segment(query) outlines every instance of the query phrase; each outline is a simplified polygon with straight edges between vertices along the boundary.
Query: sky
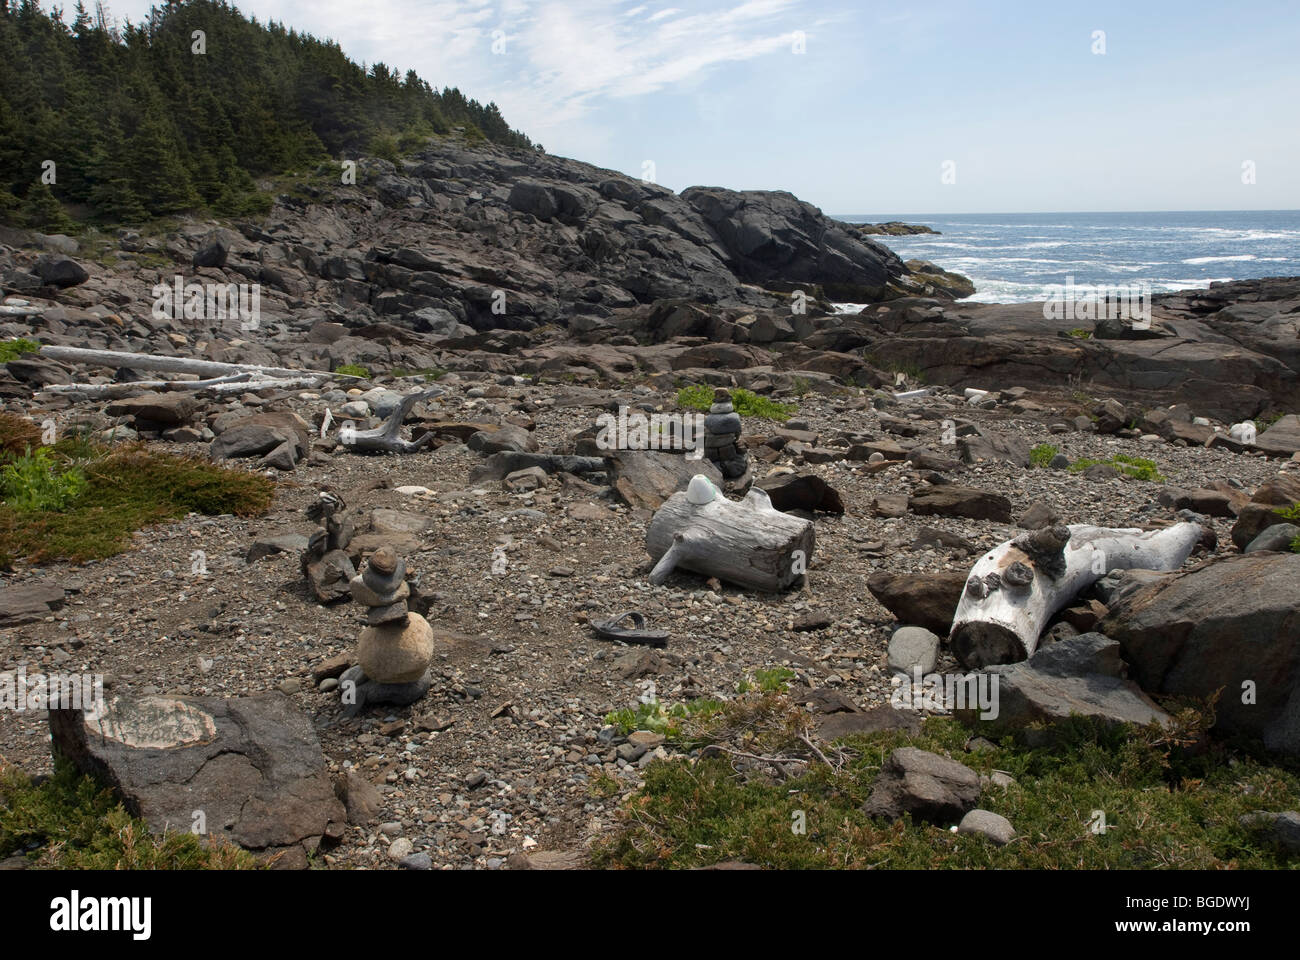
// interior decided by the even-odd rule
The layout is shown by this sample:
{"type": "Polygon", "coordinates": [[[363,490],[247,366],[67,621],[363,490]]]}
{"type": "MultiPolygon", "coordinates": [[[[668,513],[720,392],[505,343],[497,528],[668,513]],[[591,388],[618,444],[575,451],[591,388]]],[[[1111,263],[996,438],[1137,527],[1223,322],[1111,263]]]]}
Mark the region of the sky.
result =
{"type": "MultiPolygon", "coordinates": [[[[654,180],[676,191],[692,185],[787,190],[833,214],[1300,209],[1300,1],[1225,3],[1200,0],[1019,0],[971,2],[952,0],[566,0],[233,0],[242,13],[336,40],[354,61],[414,69],[435,87],[454,86],[481,102],[496,101],[507,121],[555,153],[654,180]]],[[[105,0],[113,17],[142,20],[149,0],[105,0]]]]}

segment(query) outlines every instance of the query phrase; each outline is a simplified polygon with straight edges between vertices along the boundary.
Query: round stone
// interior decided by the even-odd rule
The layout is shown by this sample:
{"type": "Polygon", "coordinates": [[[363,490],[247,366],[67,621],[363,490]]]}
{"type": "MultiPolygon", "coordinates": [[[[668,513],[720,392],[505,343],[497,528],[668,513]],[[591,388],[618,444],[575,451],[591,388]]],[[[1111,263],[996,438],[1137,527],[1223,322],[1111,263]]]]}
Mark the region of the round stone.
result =
{"type": "Polygon", "coordinates": [[[396,552],[389,546],[382,546],[371,557],[369,563],[377,572],[386,577],[394,573],[397,567],[398,559],[396,552]]]}
{"type": "Polygon", "coordinates": [[[420,614],[410,613],[405,624],[389,624],[363,627],[358,640],[357,659],[366,677],[378,683],[391,684],[411,683],[419,680],[427,669],[435,650],[433,629],[420,614]]]}
{"type": "Polygon", "coordinates": [[[999,846],[1008,843],[1016,837],[1016,831],[1007,819],[993,812],[981,809],[973,809],[964,815],[957,828],[959,834],[974,834],[984,836],[999,846]]]}

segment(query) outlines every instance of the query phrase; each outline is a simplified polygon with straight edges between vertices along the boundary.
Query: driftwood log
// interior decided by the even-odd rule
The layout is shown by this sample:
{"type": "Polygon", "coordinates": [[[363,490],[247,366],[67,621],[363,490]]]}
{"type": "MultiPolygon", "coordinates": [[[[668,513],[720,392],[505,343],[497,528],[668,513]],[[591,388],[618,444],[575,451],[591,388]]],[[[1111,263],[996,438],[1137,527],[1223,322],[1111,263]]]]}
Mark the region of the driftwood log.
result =
{"type": "Polygon", "coordinates": [[[1112,570],[1141,568],[1162,571],[1178,570],[1203,535],[1200,525],[1184,521],[1154,532],[1131,528],[1102,528],[1089,525],[1058,525],[1023,534],[992,549],[973,566],[957,607],[949,642],[956,658],[967,668],[1024,660],[1035,651],[1040,633],[1049,619],[1091,584],[1112,570]]]}
{"type": "Polygon", "coordinates": [[[322,375],[318,374],[292,378],[264,379],[248,372],[222,377],[202,380],[136,381],[121,383],[97,384],[55,384],[42,388],[44,392],[52,394],[75,394],[94,399],[119,399],[153,391],[170,392],[209,392],[217,395],[248,392],[269,388],[289,388],[318,385],[322,375]]]}
{"type": "Polygon", "coordinates": [[[407,395],[392,412],[382,426],[365,430],[349,429],[347,425],[340,429],[339,436],[340,441],[348,451],[360,453],[392,453],[405,454],[417,452],[429,444],[435,435],[428,431],[415,441],[404,440],[398,435],[403,422],[416,403],[445,394],[445,389],[435,387],[428,390],[407,395]]]}
{"type": "Polygon", "coordinates": [[[673,494],[656,512],[646,533],[646,549],[656,564],[650,575],[651,583],[661,584],[676,567],[752,589],[777,593],[802,580],[813,553],[815,541],[813,523],[775,510],[765,492],[753,488],[741,502],[728,501],[706,477],[696,474],[685,491],[673,494]]]}
{"type": "Polygon", "coordinates": [[[186,357],[158,356],[146,354],[51,345],[41,346],[39,354],[47,359],[117,368],[198,375],[202,377],[218,377],[246,373],[257,375],[264,379],[276,379],[309,377],[343,379],[359,379],[350,375],[328,372],[201,360],[186,357]]]}

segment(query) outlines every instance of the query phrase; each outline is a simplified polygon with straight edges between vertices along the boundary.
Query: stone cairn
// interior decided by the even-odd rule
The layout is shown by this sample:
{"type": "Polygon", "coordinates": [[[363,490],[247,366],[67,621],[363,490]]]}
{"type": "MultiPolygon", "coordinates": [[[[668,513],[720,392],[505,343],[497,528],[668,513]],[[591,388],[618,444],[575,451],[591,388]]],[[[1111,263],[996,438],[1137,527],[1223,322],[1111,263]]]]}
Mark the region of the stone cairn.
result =
{"type": "Polygon", "coordinates": [[[361,631],[356,650],[358,664],[340,676],[340,688],[346,715],[353,716],[368,704],[408,705],[423,697],[431,685],[430,664],[435,651],[433,629],[421,615],[409,611],[407,602],[411,592],[406,580],[406,564],[391,547],[384,546],[374,553],[362,573],[351,580],[350,589],[353,599],[367,607],[366,625],[361,631]]]}
{"type": "Polygon", "coordinates": [[[719,387],[714,393],[714,401],[705,420],[704,455],[718,466],[724,478],[735,479],[744,475],[749,468],[749,458],[741,438],[742,424],[740,415],[735,412],[729,391],[719,387]]]}

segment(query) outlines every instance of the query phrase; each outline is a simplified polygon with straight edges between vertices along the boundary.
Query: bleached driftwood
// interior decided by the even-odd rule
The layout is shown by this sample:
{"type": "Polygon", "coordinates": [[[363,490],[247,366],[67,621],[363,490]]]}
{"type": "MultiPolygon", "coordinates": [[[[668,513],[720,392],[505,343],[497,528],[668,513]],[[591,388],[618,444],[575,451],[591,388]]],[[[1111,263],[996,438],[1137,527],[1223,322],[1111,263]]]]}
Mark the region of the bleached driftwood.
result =
{"type": "Polygon", "coordinates": [[[782,590],[801,580],[814,551],[815,539],[813,523],[775,510],[765,492],[754,487],[740,503],[728,500],[703,475],[695,475],[686,491],[673,494],[655,514],[646,533],[646,549],[657,562],[650,575],[651,583],[658,585],[677,567],[753,589],[772,592],[782,590]]]}
{"type": "Polygon", "coordinates": [[[188,391],[193,392],[206,391],[219,395],[255,391],[267,388],[285,388],[315,385],[319,383],[319,376],[313,376],[279,379],[255,379],[251,372],[212,379],[184,381],[138,381],[122,383],[96,384],[56,384],[43,388],[43,392],[54,394],[73,394],[96,399],[117,399],[148,391],[177,392],[188,391]]]}
{"type": "Polygon", "coordinates": [[[209,361],[183,357],[175,357],[52,345],[41,346],[40,355],[49,359],[116,368],[190,374],[209,377],[221,377],[234,374],[248,373],[268,379],[299,378],[308,377],[316,378],[359,379],[345,374],[328,372],[209,361]]]}
{"type": "Polygon", "coordinates": [[[1051,616],[1068,605],[1082,590],[1112,570],[1137,568],[1164,571],[1177,570],[1191,553],[1204,532],[1196,523],[1182,522],[1157,531],[1077,525],[1045,527],[999,544],[973,566],[956,611],[949,641],[954,654],[964,666],[974,668],[1026,659],[1036,648],[1041,631],[1051,616]]]}
{"type": "Polygon", "coordinates": [[[39,315],[45,312],[46,307],[42,306],[27,304],[4,304],[0,306],[0,316],[34,316],[39,315]]]}
{"type": "Polygon", "coordinates": [[[410,441],[400,438],[399,432],[405,418],[416,403],[442,395],[446,390],[435,387],[428,390],[406,396],[381,427],[364,430],[349,429],[347,425],[340,429],[339,438],[347,451],[362,453],[414,453],[424,448],[434,437],[433,432],[428,431],[415,441],[410,441]]]}

